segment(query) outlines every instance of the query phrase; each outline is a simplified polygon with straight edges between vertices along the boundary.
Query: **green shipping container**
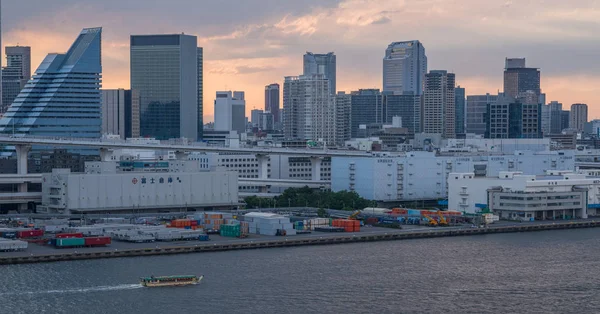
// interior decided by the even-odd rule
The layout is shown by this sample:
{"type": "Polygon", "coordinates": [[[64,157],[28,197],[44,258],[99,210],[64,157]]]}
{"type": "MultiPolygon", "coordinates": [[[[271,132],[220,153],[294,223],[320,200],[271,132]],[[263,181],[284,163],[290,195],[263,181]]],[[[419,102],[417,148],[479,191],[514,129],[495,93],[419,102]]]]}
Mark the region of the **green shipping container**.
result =
{"type": "Polygon", "coordinates": [[[58,238],[60,239],[56,239],[56,246],[59,247],[67,247],[84,246],[85,242],[85,238],[58,238]]]}
{"type": "Polygon", "coordinates": [[[240,230],[240,225],[226,224],[228,225],[221,225],[220,230],[220,234],[221,236],[230,237],[239,237],[241,233],[240,230]]]}

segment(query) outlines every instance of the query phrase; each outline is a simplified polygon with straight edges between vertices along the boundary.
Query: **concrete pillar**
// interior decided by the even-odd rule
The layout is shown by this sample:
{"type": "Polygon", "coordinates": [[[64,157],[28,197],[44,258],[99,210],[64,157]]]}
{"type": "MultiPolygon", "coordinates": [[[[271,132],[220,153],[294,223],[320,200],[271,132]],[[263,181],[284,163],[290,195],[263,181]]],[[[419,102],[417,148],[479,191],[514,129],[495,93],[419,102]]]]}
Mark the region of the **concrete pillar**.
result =
{"type": "Polygon", "coordinates": [[[311,157],[311,173],[312,181],[320,181],[321,179],[321,171],[322,157],[311,157]]]}
{"type": "Polygon", "coordinates": [[[28,154],[31,148],[31,146],[27,145],[16,145],[15,147],[16,151],[17,163],[17,173],[20,174],[27,174],[28,172],[27,166],[28,154]]]}
{"type": "Polygon", "coordinates": [[[269,156],[265,154],[256,154],[256,156],[258,163],[258,178],[261,179],[268,179],[268,166],[269,156]]]}
{"type": "Polygon", "coordinates": [[[112,156],[113,151],[108,149],[109,148],[100,148],[100,157],[101,161],[110,161],[112,156]]]}

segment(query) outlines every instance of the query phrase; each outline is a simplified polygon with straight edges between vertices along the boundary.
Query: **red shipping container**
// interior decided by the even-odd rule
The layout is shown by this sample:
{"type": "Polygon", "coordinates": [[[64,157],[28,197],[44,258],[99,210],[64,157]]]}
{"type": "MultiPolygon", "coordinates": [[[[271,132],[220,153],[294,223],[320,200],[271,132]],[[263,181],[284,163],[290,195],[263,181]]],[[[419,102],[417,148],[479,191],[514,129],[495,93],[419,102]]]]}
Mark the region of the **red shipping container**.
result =
{"type": "Polygon", "coordinates": [[[56,234],[55,238],[83,238],[83,234],[81,233],[63,233],[59,234],[56,234]]]}
{"type": "Polygon", "coordinates": [[[43,236],[43,230],[24,230],[22,231],[18,231],[17,234],[17,238],[33,238],[43,236]]]}
{"type": "Polygon", "coordinates": [[[191,222],[191,226],[197,226],[198,224],[199,223],[195,220],[192,220],[191,222]]]}
{"type": "Polygon", "coordinates": [[[87,246],[104,246],[110,244],[111,244],[111,238],[109,237],[88,237],[84,239],[85,241],[84,245],[87,246]]]}

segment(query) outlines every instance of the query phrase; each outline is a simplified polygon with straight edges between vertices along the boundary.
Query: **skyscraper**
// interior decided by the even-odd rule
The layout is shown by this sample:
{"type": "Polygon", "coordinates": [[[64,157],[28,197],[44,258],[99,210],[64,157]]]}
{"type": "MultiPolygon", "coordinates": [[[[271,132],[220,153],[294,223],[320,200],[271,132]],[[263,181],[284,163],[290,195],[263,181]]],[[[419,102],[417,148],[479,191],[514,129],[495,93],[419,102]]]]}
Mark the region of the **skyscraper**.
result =
{"type": "Polygon", "coordinates": [[[570,119],[569,128],[577,130],[577,132],[583,132],[584,125],[588,120],[588,108],[587,104],[582,104],[578,103],[571,106],[570,115],[570,119]]]}
{"type": "Polygon", "coordinates": [[[335,109],[333,96],[329,94],[329,80],[322,74],[312,74],[314,75],[291,76],[285,77],[283,95],[284,121],[284,134],[286,138],[308,140],[322,141],[329,145],[335,145],[335,109]]]}
{"type": "Polygon", "coordinates": [[[0,132],[18,134],[60,137],[99,138],[101,134],[101,96],[100,92],[102,67],[101,62],[101,28],[84,28],[66,54],[51,53],[47,55],[32,77],[21,91],[0,121],[0,132]]]}
{"type": "Polygon", "coordinates": [[[246,132],[245,101],[245,95],[243,91],[216,91],[216,98],[214,102],[214,131],[236,131],[240,135],[246,132]]]}
{"type": "Polygon", "coordinates": [[[264,112],[270,112],[273,116],[275,123],[280,123],[280,99],[279,101],[280,95],[280,88],[279,84],[276,83],[265,86],[265,105],[264,112]]]}
{"type": "MultiPolygon", "coordinates": [[[[525,58],[506,58],[504,76],[504,92],[507,96],[515,98],[520,98],[524,97],[524,93],[528,91],[533,91],[537,97],[541,97],[540,78],[540,71],[536,68],[527,68],[525,58]]],[[[539,100],[536,102],[540,103],[539,100]]]]}
{"type": "Polygon", "coordinates": [[[442,70],[431,70],[425,77],[425,83],[423,107],[423,133],[434,133],[441,134],[445,138],[455,138],[455,74],[442,70]]]}
{"type": "Polygon", "coordinates": [[[465,89],[459,86],[455,88],[455,134],[465,134],[465,114],[466,116],[465,107],[465,89]]]}
{"type": "Polygon", "coordinates": [[[174,34],[172,35],[132,35],[130,39],[130,63],[131,89],[139,91],[140,95],[140,130],[141,136],[162,139],[179,138],[183,137],[194,140],[200,140],[202,124],[202,101],[201,97],[202,85],[202,49],[197,46],[197,36],[174,34]]]}
{"type": "Polygon", "coordinates": [[[486,131],[486,122],[485,117],[487,110],[488,104],[493,104],[498,100],[498,96],[487,93],[486,95],[468,95],[466,103],[466,133],[478,134],[479,135],[484,135],[486,131]]]}
{"type": "Polygon", "coordinates": [[[7,61],[7,66],[3,67],[2,74],[3,75],[2,82],[2,102],[0,108],[0,112],[4,112],[9,107],[31,77],[31,51],[30,47],[14,46],[12,47],[6,47],[5,49],[7,61]]]}
{"type": "Polygon", "coordinates": [[[119,135],[122,139],[135,137],[139,137],[139,95],[136,91],[121,89],[102,89],[102,134],[108,134],[119,135]]]}
{"type": "Polygon", "coordinates": [[[417,40],[412,41],[394,42],[387,47],[383,61],[383,91],[398,94],[402,94],[405,92],[411,92],[416,95],[423,95],[424,82],[427,71],[427,58],[425,54],[425,49],[421,43],[417,40]]]}
{"type": "Polygon", "coordinates": [[[352,138],[358,137],[359,125],[380,124],[385,123],[383,111],[383,96],[379,89],[359,89],[361,90],[351,92],[351,113],[350,118],[351,124],[350,129],[352,138]]]}
{"type": "Polygon", "coordinates": [[[329,80],[329,92],[332,96],[336,94],[336,57],[334,53],[330,52],[326,54],[315,54],[311,52],[307,52],[303,58],[303,66],[304,70],[303,75],[308,76],[316,74],[322,74],[325,78],[329,80]]]}

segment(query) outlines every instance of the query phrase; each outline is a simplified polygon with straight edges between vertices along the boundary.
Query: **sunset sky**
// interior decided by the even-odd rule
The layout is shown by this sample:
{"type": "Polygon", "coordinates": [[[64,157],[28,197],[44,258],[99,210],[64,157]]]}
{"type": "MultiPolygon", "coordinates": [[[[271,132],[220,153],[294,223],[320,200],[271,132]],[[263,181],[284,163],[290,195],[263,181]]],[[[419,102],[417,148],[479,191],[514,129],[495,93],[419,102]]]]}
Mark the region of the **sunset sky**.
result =
{"type": "Polygon", "coordinates": [[[66,51],[82,28],[103,26],[103,88],[129,88],[129,34],[184,33],[198,36],[200,46],[204,47],[204,113],[206,121],[212,121],[213,103],[216,90],[241,90],[246,92],[247,112],[254,108],[264,109],[264,85],[276,82],[282,84],[284,76],[300,75],[302,71],[302,55],[307,51],[318,53],[334,52],[337,56],[337,86],[339,91],[349,91],[361,88],[382,88],[382,58],[389,42],[419,39],[425,47],[430,69],[444,69],[456,73],[457,83],[466,88],[467,95],[501,91],[505,57],[526,57],[528,66],[541,68],[542,91],[547,94],[547,101],[556,100],[563,103],[563,109],[569,109],[572,103],[587,103],[590,108],[590,119],[600,117],[600,61],[600,1],[590,0],[355,0],[177,0],[104,0],[100,1],[66,0],[4,0],[2,4],[2,45],[27,45],[32,47],[32,69],[36,69],[46,53],[66,51]]]}

